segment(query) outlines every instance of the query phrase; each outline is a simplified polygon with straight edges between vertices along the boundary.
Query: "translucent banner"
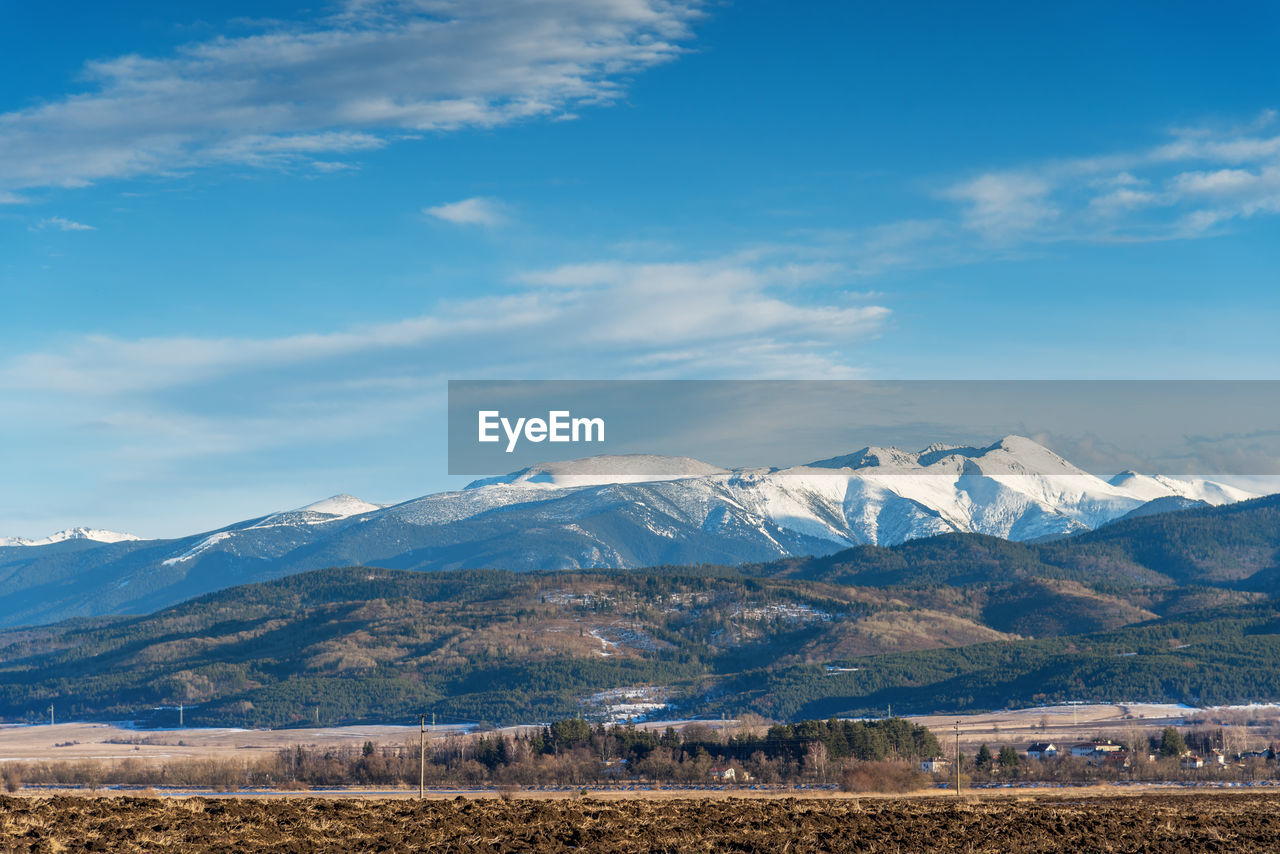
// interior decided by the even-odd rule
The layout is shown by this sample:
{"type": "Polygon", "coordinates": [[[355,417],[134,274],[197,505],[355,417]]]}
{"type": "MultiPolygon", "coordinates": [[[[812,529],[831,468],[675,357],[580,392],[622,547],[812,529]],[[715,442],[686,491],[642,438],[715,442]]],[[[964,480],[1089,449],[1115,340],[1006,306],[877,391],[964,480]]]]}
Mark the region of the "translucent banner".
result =
{"type": "Polygon", "coordinates": [[[1280,381],[482,381],[456,380],[449,383],[449,473],[497,476],[542,463],[594,458],[583,466],[598,474],[634,476],[704,474],[710,469],[818,467],[855,469],[870,466],[900,474],[938,473],[935,465],[945,459],[950,466],[981,465],[984,474],[1060,474],[1078,470],[1105,477],[1129,470],[1170,475],[1261,477],[1280,474],[1280,381]]]}

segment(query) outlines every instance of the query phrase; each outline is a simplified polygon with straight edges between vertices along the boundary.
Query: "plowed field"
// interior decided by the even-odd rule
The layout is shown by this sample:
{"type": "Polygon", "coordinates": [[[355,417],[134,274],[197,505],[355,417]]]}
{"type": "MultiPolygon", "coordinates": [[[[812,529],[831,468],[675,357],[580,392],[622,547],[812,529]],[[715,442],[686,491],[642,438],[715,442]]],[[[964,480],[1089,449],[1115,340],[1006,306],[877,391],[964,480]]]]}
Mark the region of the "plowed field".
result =
{"type": "Polygon", "coordinates": [[[277,798],[0,797],[0,852],[100,851],[105,852],[442,852],[793,852],[1090,852],[1280,851],[1280,795],[1241,793],[1171,793],[1116,796],[989,798],[974,802],[955,802],[944,798],[846,799],[651,799],[607,800],[485,799],[440,801],[277,798]]]}

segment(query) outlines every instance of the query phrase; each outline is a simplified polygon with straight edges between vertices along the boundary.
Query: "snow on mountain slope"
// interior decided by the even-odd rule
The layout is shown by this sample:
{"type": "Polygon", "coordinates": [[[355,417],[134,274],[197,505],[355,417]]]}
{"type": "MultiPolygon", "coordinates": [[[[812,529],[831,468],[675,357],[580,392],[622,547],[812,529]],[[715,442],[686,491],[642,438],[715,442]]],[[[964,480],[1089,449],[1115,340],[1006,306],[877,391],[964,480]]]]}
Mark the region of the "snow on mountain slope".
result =
{"type": "Polygon", "coordinates": [[[1088,530],[1127,514],[1156,497],[1193,494],[1215,505],[1251,497],[1239,490],[1205,482],[1193,486],[1167,478],[1150,480],[1137,490],[1090,475],[1028,438],[1010,436],[986,448],[933,445],[917,453],[894,448],[867,448],[852,454],[791,468],[725,470],[682,458],[656,458],[642,467],[661,474],[617,476],[618,458],[600,458],[531,468],[506,476],[478,481],[462,491],[428,496],[385,511],[403,523],[427,527],[469,520],[511,521],[516,515],[529,526],[568,526],[584,519],[624,513],[643,518],[646,531],[673,540],[690,531],[733,531],[736,537],[756,540],[761,550],[777,551],[780,531],[828,544],[833,549],[859,544],[894,544],[909,539],[954,531],[983,533],[1013,539],[1028,539],[1088,530]]]}
{"type": "Polygon", "coordinates": [[[339,494],[294,510],[273,514],[249,527],[262,528],[284,525],[312,525],[326,523],[381,510],[386,506],[367,502],[348,494],[339,494]]]}
{"type": "MultiPolygon", "coordinates": [[[[1219,505],[1253,496],[1217,483],[1124,473],[1107,481],[1081,470],[1029,439],[1011,436],[986,447],[931,446],[919,452],[879,447],[796,467],[725,469],[681,457],[600,458],[543,465],[388,507],[344,495],[175,540],[131,541],[72,553],[58,547],[7,549],[4,560],[19,570],[0,577],[0,625],[102,613],[140,613],[227,586],[333,566],[363,565],[407,569],[495,568],[537,570],[709,563],[734,564],[833,552],[858,544],[888,545],[949,532],[975,532],[1021,541],[1089,530],[1144,509],[1179,509],[1189,502],[1219,505]],[[49,577],[84,580],[84,585],[67,583],[63,600],[41,599],[49,577]]],[[[128,536],[88,531],[80,535],[124,539],[128,536]]]]}
{"type": "Polygon", "coordinates": [[[1125,471],[1112,478],[1110,483],[1128,493],[1150,500],[1172,496],[1176,496],[1218,505],[1241,501],[1257,496],[1246,491],[1227,485],[1199,479],[1182,480],[1160,475],[1152,476],[1143,475],[1130,471],[1125,471]]]}
{"type": "Polygon", "coordinates": [[[176,566],[193,560],[211,551],[220,551],[239,557],[278,558],[312,541],[310,528],[336,523],[382,510],[386,505],[373,504],[347,494],[340,494],[296,509],[269,515],[258,520],[231,526],[226,529],[212,533],[180,552],[172,555],[161,562],[165,566],[176,566]]]}
{"type": "Polygon", "coordinates": [[[228,539],[233,535],[229,532],[218,532],[203,539],[195,545],[176,556],[162,561],[162,565],[171,566],[191,560],[220,543],[228,539]]]}
{"type": "MultiPolygon", "coordinates": [[[[621,514],[643,521],[644,533],[675,541],[695,531],[734,531],[736,537],[757,540],[761,550],[776,551],[780,531],[828,544],[833,549],[859,544],[895,544],[914,538],[955,531],[984,533],[1012,539],[1030,539],[1091,529],[1122,516],[1156,498],[1180,494],[1219,504],[1253,497],[1245,492],[1217,484],[1150,477],[1132,489],[1124,482],[1109,482],[1083,471],[1029,438],[1010,436],[986,448],[933,445],[917,453],[893,448],[867,448],[849,455],[791,468],[727,470],[686,458],[597,458],[531,467],[509,475],[476,481],[461,491],[434,494],[383,510],[371,517],[430,529],[467,521],[477,528],[483,523],[583,531],[582,520],[621,514]],[[616,475],[618,470],[647,473],[616,475]]],[[[612,552],[627,544],[598,542],[595,547],[612,552]]]]}
{"type": "Polygon", "coordinates": [[[47,537],[36,539],[29,539],[18,537],[0,537],[0,547],[11,546],[41,546],[73,540],[87,540],[106,544],[129,541],[138,541],[139,537],[131,534],[83,527],[77,527],[57,532],[47,537]]]}
{"type": "Polygon", "coordinates": [[[601,455],[578,460],[537,464],[513,473],[474,481],[466,487],[467,490],[502,484],[562,487],[575,487],[622,483],[632,483],[679,479],[725,473],[724,469],[686,457],[671,457],[652,455],[601,455]]]}
{"type": "Polygon", "coordinates": [[[1243,491],[1212,483],[1124,473],[1108,481],[1086,473],[1030,439],[1010,436],[988,447],[931,446],[916,453],[894,448],[871,448],[803,466],[728,470],[683,457],[607,457],[533,466],[506,476],[478,480],[462,490],[434,494],[388,507],[341,495],[181,541],[158,562],[165,567],[188,569],[204,559],[298,563],[303,569],[342,563],[426,566],[510,566],[516,568],[634,566],[642,563],[764,560],[792,554],[824,553],[859,544],[890,545],[947,532],[973,532],[1020,540],[1087,531],[1132,512],[1151,501],[1173,496],[1220,504],[1252,497],[1243,491]]]}
{"type": "Polygon", "coordinates": [[[386,505],[373,504],[348,494],[339,494],[300,508],[300,512],[308,512],[340,518],[371,512],[381,509],[386,505]]]}

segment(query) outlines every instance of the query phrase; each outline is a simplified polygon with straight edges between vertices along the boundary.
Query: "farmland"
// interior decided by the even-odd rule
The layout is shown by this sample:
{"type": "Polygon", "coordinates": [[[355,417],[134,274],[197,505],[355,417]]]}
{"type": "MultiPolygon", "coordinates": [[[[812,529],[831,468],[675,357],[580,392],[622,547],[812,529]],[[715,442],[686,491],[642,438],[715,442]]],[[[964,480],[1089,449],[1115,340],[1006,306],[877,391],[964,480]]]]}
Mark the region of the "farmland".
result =
{"type": "Polygon", "coordinates": [[[1004,852],[1087,851],[1272,851],[1280,834],[1280,795],[1249,793],[1146,793],[1128,796],[1089,792],[1063,796],[1009,797],[955,800],[944,796],[920,798],[666,798],[546,798],[411,800],[76,797],[0,797],[0,844],[6,851],[52,851],[147,852],[151,851],[354,852],[450,850],[460,852],[557,852],[577,849],[616,854],[647,851],[824,852],[828,851],[905,852],[951,850],[1004,852]]]}

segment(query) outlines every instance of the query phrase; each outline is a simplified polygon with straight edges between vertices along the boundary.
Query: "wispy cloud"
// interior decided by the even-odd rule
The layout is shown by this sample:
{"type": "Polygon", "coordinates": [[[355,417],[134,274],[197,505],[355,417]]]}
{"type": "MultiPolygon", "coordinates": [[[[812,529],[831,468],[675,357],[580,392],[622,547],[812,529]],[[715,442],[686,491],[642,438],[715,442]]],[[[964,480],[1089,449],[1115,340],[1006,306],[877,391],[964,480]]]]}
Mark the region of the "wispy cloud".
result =
{"type": "Polygon", "coordinates": [[[448,349],[451,364],[469,363],[472,374],[504,370],[513,365],[552,376],[581,373],[584,346],[593,353],[590,371],[611,376],[851,376],[851,349],[878,332],[890,315],[889,309],[838,289],[840,269],[828,264],[746,262],[735,258],[698,262],[667,263],[607,262],[563,266],[521,274],[507,294],[441,302],[430,315],[338,330],[269,338],[213,338],[184,336],[129,339],[102,335],[80,336],[60,348],[21,353],[0,364],[0,393],[51,394],[89,399],[158,394],[250,374],[261,377],[359,361],[400,365],[409,354],[427,355],[448,349]]]}
{"type": "Polygon", "coordinates": [[[482,197],[473,197],[456,202],[425,208],[423,213],[438,219],[455,224],[494,227],[504,224],[507,220],[504,204],[494,199],[482,197]]]}
{"type": "MultiPolygon", "coordinates": [[[[297,465],[304,480],[374,443],[400,442],[402,459],[411,459],[433,441],[448,377],[595,378],[817,378],[857,376],[858,348],[883,330],[891,311],[863,293],[844,290],[846,272],[828,263],[808,263],[773,251],[717,259],[661,263],[615,260],[532,269],[514,278],[502,294],[441,302],[425,315],[275,337],[166,336],[162,337],[81,336],[62,340],[0,360],[0,447],[35,447],[34,436],[53,437],[64,450],[54,462],[75,472],[91,472],[95,489],[138,482],[169,484],[172,489],[216,489],[224,467],[256,483],[262,471],[297,465]]],[[[360,488],[340,479],[324,489],[360,488]]],[[[343,478],[373,477],[368,473],[344,472],[343,478]]]]}
{"type": "Polygon", "coordinates": [[[964,205],[964,221],[967,226],[989,238],[997,240],[1011,239],[1039,227],[1059,213],[1048,200],[1053,186],[1042,177],[1028,173],[989,173],[950,187],[943,195],[964,205]]]}
{"type": "Polygon", "coordinates": [[[627,76],[680,55],[700,0],[354,0],[333,15],[306,23],[279,23],[255,35],[185,44],[168,56],[129,55],[87,63],[83,72],[88,87],[83,93],[0,115],[0,194],[28,187],[74,187],[106,179],[158,174],[220,163],[270,165],[375,148],[406,132],[440,132],[565,116],[586,105],[608,103],[620,97],[627,76]]]}
{"type": "Polygon", "coordinates": [[[94,226],[88,225],[59,216],[54,216],[42,219],[32,228],[36,230],[52,229],[64,231],[92,231],[97,229],[94,226]]]}
{"type": "Polygon", "coordinates": [[[1254,121],[1238,128],[1187,127],[1170,130],[1171,140],[1147,149],[1068,159],[978,175],[946,186],[939,195],[960,205],[960,220],[964,227],[991,242],[1078,240],[1141,240],[1202,237],[1228,221],[1280,212],[1280,134],[1266,133],[1277,121],[1274,111],[1265,111],[1254,121]]]}

